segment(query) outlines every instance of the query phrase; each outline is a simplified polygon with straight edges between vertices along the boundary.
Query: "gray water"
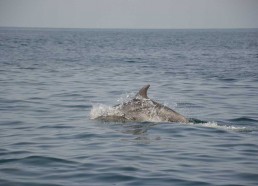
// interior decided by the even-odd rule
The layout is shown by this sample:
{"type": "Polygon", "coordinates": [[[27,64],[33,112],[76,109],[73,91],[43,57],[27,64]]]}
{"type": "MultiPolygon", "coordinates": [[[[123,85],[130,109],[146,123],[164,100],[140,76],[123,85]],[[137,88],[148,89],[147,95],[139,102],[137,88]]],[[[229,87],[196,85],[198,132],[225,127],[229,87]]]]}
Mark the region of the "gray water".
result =
{"type": "Polygon", "coordinates": [[[14,29],[0,28],[0,185],[53,185],[60,186],[85,185],[258,185],[258,29],[232,30],[120,30],[14,29]],[[169,123],[123,123],[103,122],[91,119],[92,115],[104,108],[123,102],[129,96],[136,94],[139,89],[146,84],[150,84],[149,97],[170,107],[189,118],[195,118],[191,124],[169,123]]]}

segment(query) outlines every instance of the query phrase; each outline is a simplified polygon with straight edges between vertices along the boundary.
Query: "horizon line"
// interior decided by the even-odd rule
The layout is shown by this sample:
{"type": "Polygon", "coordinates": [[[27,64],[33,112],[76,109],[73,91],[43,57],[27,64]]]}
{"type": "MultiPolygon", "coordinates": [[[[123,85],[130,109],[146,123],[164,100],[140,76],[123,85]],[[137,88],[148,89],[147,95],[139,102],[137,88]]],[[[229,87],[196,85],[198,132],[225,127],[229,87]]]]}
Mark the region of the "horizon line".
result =
{"type": "Polygon", "coordinates": [[[78,29],[76,30],[82,29],[87,30],[85,29],[92,30],[217,30],[215,29],[220,30],[225,29],[223,30],[228,30],[239,29],[237,30],[244,29],[258,29],[258,27],[222,27],[200,28],[192,28],[188,27],[184,28],[164,28],[166,27],[154,28],[149,27],[147,28],[139,28],[121,27],[82,27],[49,27],[31,26],[0,26],[1,29],[40,29],[51,29],[55,30],[60,29],[68,29],[66,30],[73,29],[78,29]]]}

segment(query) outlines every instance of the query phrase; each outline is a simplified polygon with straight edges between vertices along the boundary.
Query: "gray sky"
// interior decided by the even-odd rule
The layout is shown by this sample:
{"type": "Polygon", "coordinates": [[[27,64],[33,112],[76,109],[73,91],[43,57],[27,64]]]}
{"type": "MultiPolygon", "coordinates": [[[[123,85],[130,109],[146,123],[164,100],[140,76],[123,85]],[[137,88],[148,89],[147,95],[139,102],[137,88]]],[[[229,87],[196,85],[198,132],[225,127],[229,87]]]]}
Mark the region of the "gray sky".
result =
{"type": "Polygon", "coordinates": [[[258,0],[0,0],[0,26],[36,27],[89,28],[258,28],[258,0]]]}

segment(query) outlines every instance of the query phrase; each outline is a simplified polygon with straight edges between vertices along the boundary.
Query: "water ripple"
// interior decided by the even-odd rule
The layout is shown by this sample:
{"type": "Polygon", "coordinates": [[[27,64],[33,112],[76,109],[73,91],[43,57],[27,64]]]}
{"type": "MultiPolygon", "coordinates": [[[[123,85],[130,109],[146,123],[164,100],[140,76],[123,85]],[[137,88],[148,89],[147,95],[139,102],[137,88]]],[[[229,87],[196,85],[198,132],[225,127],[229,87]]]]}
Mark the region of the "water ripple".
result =
{"type": "Polygon", "coordinates": [[[258,139],[257,94],[258,80],[257,69],[258,29],[228,30],[150,30],[47,29],[8,29],[0,28],[0,112],[0,185],[51,185],[55,186],[112,185],[126,186],[133,185],[245,185],[258,186],[257,143],[258,139]],[[189,124],[172,123],[102,122],[89,119],[92,105],[99,104],[114,105],[118,98],[120,102],[126,101],[128,92],[137,92],[139,88],[148,83],[154,88],[149,93],[152,98],[168,105],[191,119],[189,124]]]}

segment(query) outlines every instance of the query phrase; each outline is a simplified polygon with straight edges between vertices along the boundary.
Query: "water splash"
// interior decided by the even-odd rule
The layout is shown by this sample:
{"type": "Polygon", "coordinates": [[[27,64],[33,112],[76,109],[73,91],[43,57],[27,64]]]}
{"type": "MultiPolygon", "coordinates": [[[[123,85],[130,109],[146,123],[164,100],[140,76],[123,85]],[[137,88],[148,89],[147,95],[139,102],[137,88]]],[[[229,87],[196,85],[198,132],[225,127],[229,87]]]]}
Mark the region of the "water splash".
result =
{"type": "MultiPolygon", "coordinates": [[[[120,110],[119,112],[119,107],[115,107],[107,105],[101,104],[93,104],[90,113],[90,118],[93,119],[108,117],[110,116],[119,117],[124,115],[120,110]]],[[[125,93],[127,94],[123,94],[117,99],[118,105],[129,102],[134,96],[134,93],[125,93]]]]}
{"type": "Polygon", "coordinates": [[[131,92],[131,93],[122,94],[120,98],[117,99],[117,102],[120,104],[128,102],[135,97],[135,93],[131,92]]]}
{"type": "Polygon", "coordinates": [[[90,117],[91,119],[95,119],[101,117],[113,116],[113,115],[117,116],[121,116],[123,115],[118,109],[111,106],[106,105],[102,104],[94,104],[92,107],[92,108],[90,112],[90,117]]]}

